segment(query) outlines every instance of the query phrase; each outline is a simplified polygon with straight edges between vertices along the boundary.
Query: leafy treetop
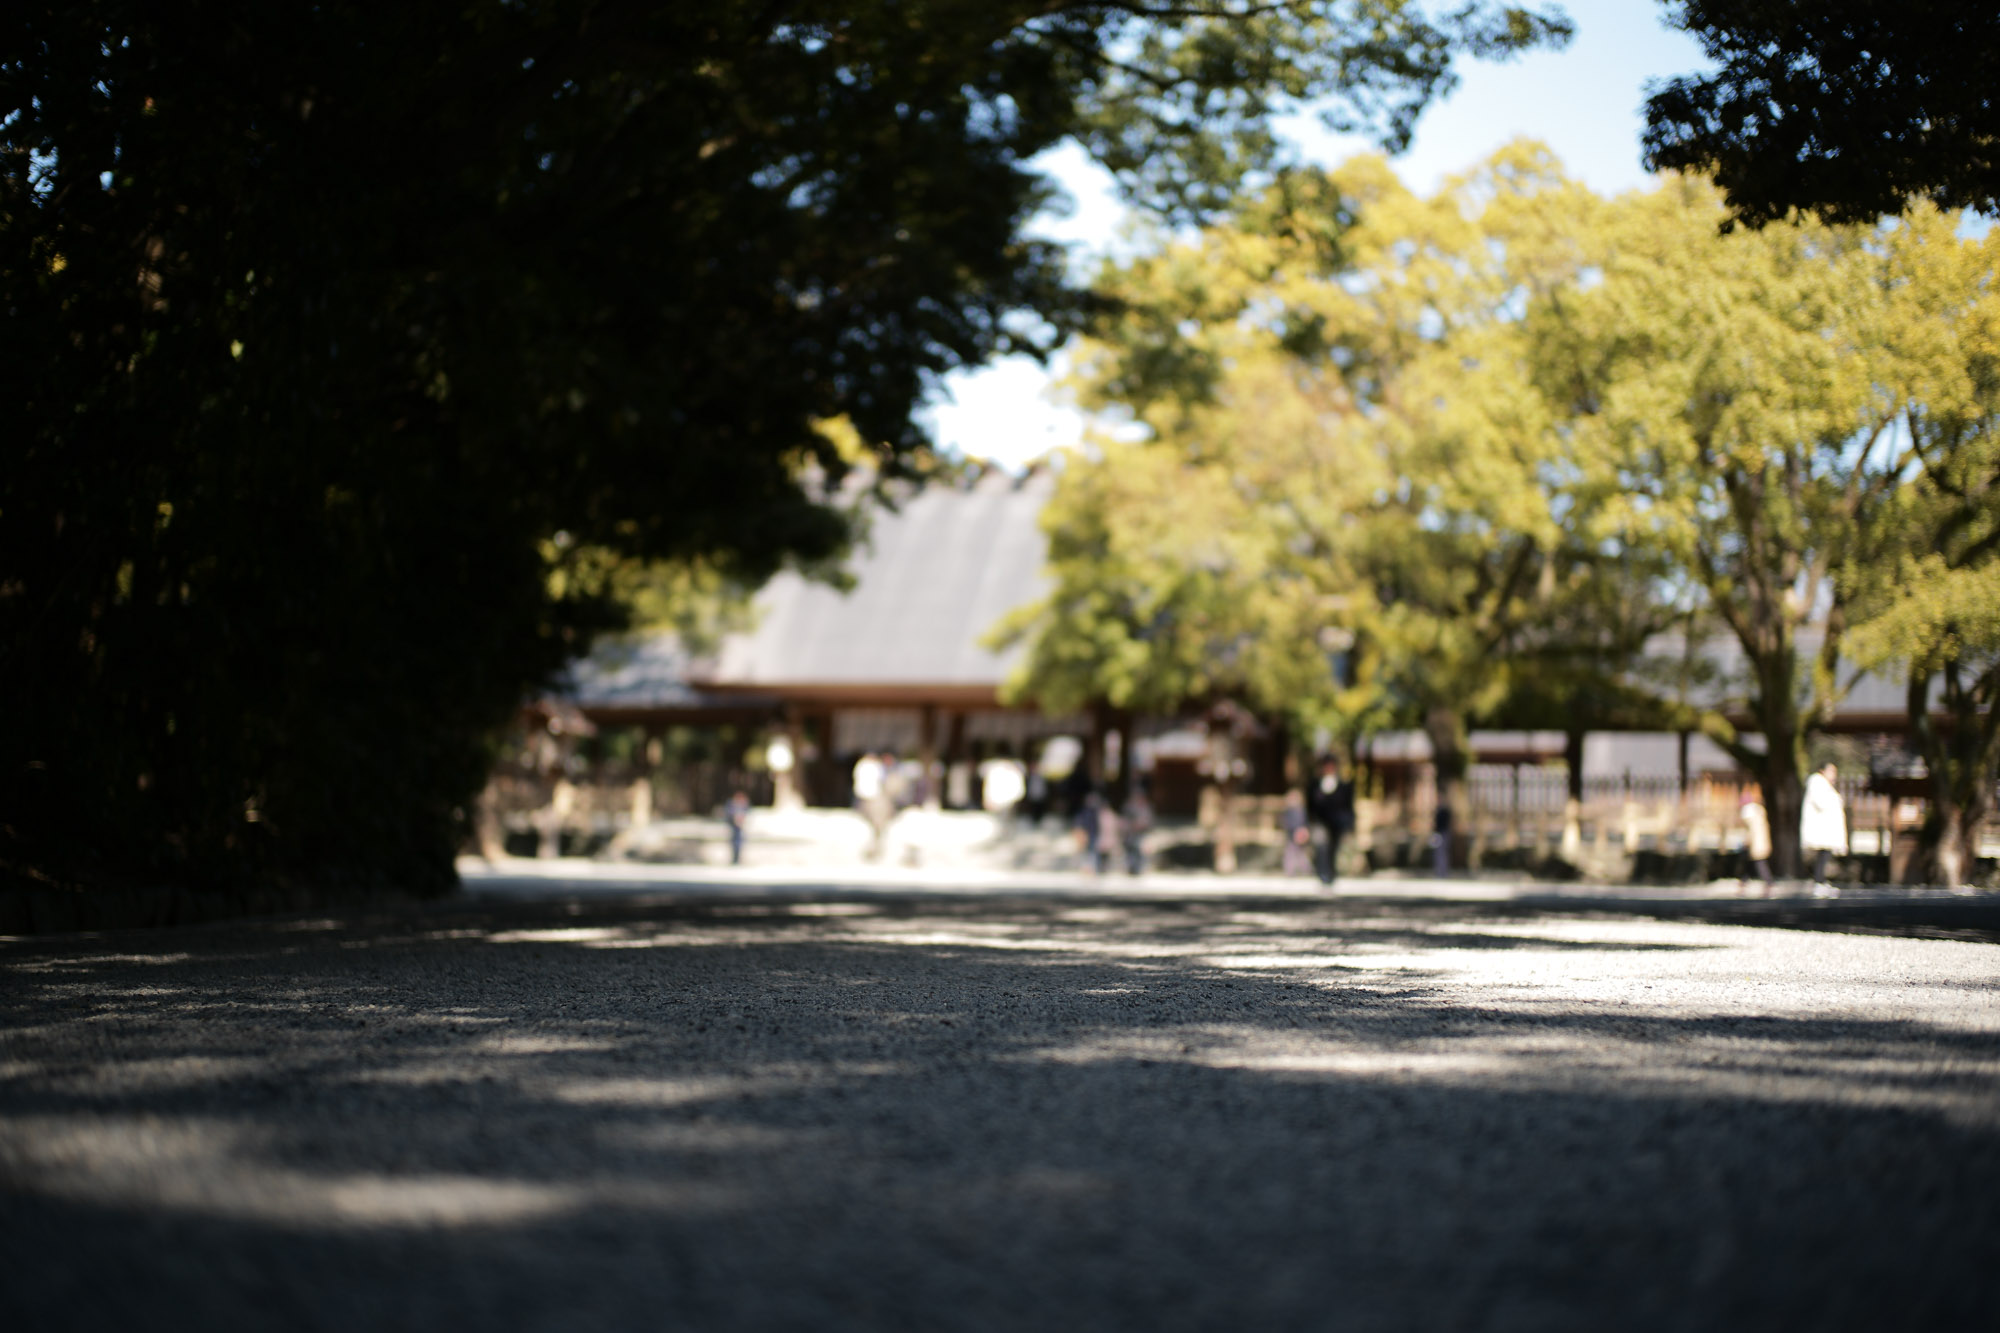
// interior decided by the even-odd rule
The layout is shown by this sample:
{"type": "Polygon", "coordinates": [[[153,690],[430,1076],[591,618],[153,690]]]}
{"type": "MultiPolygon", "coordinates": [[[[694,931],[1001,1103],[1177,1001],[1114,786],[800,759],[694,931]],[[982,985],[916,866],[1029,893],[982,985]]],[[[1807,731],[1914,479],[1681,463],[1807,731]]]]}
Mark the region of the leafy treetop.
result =
{"type": "Polygon", "coordinates": [[[1992,71],[2000,62],[2000,6],[1944,0],[1679,0],[1674,22],[1695,36],[1719,68],[1711,74],[1675,78],[1653,93],[1648,103],[1644,158],[1649,168],[1709,173],[1725,190],[1733,217],[1757,226],[1783,218],[1794,210],[1812,210],[1831,222],[1868,222],[1924,198],[1944,208],[2000,208],[2000,100],[1993,97],[1992,71]]]}
{"type": "Polygon", "coordinates": [[[941,372],[1041,340],[1014,314],[1039,310],[1059,335],[1077,307],[1057,251],[1020,237],[1050,188],[1028,161],[1067,136],[1095,147],[1138,198],[1171,213],[1214,207],[1243,177],[1282,167],[1267,118],[1291,101],[1336,98],[1336,115],[1398,137],[1460,51],[1499,54],[1567,31],[1517,5],[1348,0],[1167,4],[995,0],[757,3],[741,0],[272,5],[96,1],[8,7],[0,26],[0,387],[13,415],[0,491],[0,689],[37,707],[0,741],[0,872],[59,881],[314,877],[448,884],[459,819],[482,779],[487,734],[563,659],[620,618],[618,563],[683,565],[741,582],[838,551],[850,528],[834,486],[851,461],[821,424],[844,418],[884,475],[907,469],[927,445],[911,414],[941,372]]]}

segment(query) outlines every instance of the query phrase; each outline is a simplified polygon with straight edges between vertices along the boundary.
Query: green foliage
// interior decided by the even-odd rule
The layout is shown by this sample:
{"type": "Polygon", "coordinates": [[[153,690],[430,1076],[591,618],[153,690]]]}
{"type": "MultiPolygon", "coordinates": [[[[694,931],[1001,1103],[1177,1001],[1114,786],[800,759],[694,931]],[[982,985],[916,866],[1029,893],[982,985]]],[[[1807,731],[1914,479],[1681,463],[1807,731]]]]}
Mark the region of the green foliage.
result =
{"type": "Polygon", "coordinates": [[[1993,283],[2000,235],[1966,243],[1948,233],[1952,218],[1921,216],[1897,233],[1890,281],[1917,301],[1925,316],[1896,330],[1900,377],[1911,389],[1902,425],[1919,469],[1898,492],[1886,521],[1894,526],[1895,546],[1881,563],[1853,572],[1851,592],[1858,614],[1850,648],[1856,659],[1870,665],[1903,661],[1914,671],[1933,675],[1956,663],[1976,663],[2000,652],[2000,494],[2000,297],[1993,283]]]}
{"type": "Polygon", "coordinates": [[[577,548],[563,533],[544,547],[549,566],[548,585],[550,597],[559,603],[582,601],[622,608],[626,631],[634,635],[673,634],[693,655],[713,652],[727,634],[751,629],[755,624],[754,587],[728,573],[714,561],[696,558],[649,562],[631,559],[604,547],[577,548]]]}
{"type": "Polygon", "coordinates": [[[1543,151],[1521,145],[1427,200],[1410,195],[1378,160],[1361,159],[1326,177],[1300,173],[1201,238],[1106,272],[1099,286],[1109,308],[1080,364],[1087,397],[1129,407],[1153,437],[1143,445],[1108,445],[1067,474],[1049,521],[1057,587],[1047,603],[1016,618],[1011,630],[1037,634],[1019,689],[1072,702],[1099,692],[1122,706],[1223,692],[1349,736],[1393,720],[1426,725],[1449,762],[1462,761],[1469,719],[1498,712],[1535,687],[1544,700],[1573,699],[1629,659],[1654,623],[1642,589],[1658,560],[1622,541],[1614,489],[1572,457],[1572,442],[1533,387],[1523,303],[1581,281],[1598,203],[1564,178],[1543,151]]]}
{"type": "Polygon", "coordinates": [[[1016,698],[1032,698],[1050,711],[1072,711],[1100,699],[1119,709],[1169,712],[1186,700],[1239,691],[1251,666],[1241,648],[1252,623],[1244,614],[1255,572],[1264,568],[1264,553],[1254,535],[1240,527],[1241,505],[1229,492],[1199,483],[1166,451],[1108,441],[1095,461],[1071,460],[1042,519],[1058,584],[1048,601],[1017,610],[995,630],[997,645],[1029,640],[1028,658],[1009,688],[1016,698]]]}
{"type": "Polygon", "coordinates": [[[1906,676],[1912,748],[1925,760],[1931,799],[1921,835],[1925,878],[1957,887],[1977,860],[1979,831],[2000,787],[2000,295],[1992,284],[2000,237],[1968,244],[1945,232],[1949,220],[1918,217],[1918,223],[1899,233],[1894,277],[1899,289],[1917,296],[1929,317],[1898,329],[1897,346],[1913,391],[1902,421],[1919,469],[1892,499],[1883,558],[1851,573],[1847,598],[1855,613],[1848,651],[1856,661],[1878,669],[1900,666],[1906,676]],[[1948,726],[1936,723],[1937,705],[1949,716],[1948,726]]]}
{"type": "Polygon", "coordinates": [[[1391,152],[1406,147],[1422,108],[1457,85],[1451,63],[1461,54],[1500,59],[1528,47],[1564,45],[1573,31],[1561,12],[1508,4],[1437,7],[1397,0],[1215,4],[1179,8],[1138,4],[1091,7],[1100,16],[1124,16],[1086,45],[1055,28],[1054,41],[1074,45],[1091,65],[1091,95],[1078,136],[1102,163],[1127,179],[1138,201],[1177,221],[1202,221],[1238,203],[1241,181],[1269,173],[1284,161],[1283,147],[1270,124],[1272,113],[1310,105],[1333,131],[1374,133],[1391,152]],[[1168,14],[1175,23],[1147,21],[1168,14]]]}
{"type": "Polygon", "coordinates": [[[1476,5],[1433,23],[1399,0],[1302,0],[1243,12],[955,0],[852,4],[453,3],[157,6],[98,0],[9,8],[0,30],[0,384],[12,414],[0,484],[0,686],[30,705],[0,745],[0,870],[61,881],[293,877],[448,886],[460,813],[481,783],[489,731],[589,636],[621,622],[634,571],[699,571],[695,599],[840,550],[850,523],[830,500],[849,459],[818,423],[845,416],[885,474],[905,469],[926,445],[910,414],[938,373],[1024,344],[1008,314],[1035,308],[1060,332],[1072,306],[1058,253],[1018,236],[1049,187],[1023,163],[1067,135],[1131,144],[1169,124],[1131,186],[1191,208],[1222,197],[1240,172],[1276,165],[1261,117],[1282,99],[1356,89],[1355,117],[1382,108],[1392,137],[1437,81],[1447,45],[1501,52],[1557,31],[1502,6],[1476,5]],[[1353,27],[1342,61],[1320,58],[1319,38],[1353,27]],[[1219,97],[1236,109],[1204,130],[1219,97]]]}
{"type": "MultiPolygon", "coordinates": [[[[1988,701],[1999,683],[1993,613],[1996,350],[1991,247],[1956,237],[1957,218],[1921,206],[1890,227],[1806,225],[1724,234],[1720,191],[1686,177],[1607,201],[1568,181],[1541,149],[1518,144],[1427,200],[1412,196],[1375,160],[1287,179],[1233,221],[1104,273],[1105,312],[1079,365],[1086,398],[1131,410],[1149,442],[1107,446],[1069,472],[1050,518],[1056,590],[1008,628],[1036,639],[1017,689],[1040,697],[1181,702],[1219,691],[1350,734],[1392,719],[1428,729],[1448,781],[1462,765],[1473,719],[1528,725],[1700,725],[1763,777],[1782,863],[1792,852],[1808,749],[1854,681],[1849,626],[1861,621],[1864,659],[1910,661],[1913,684],[1941,673],[1956,738],[1992,738],[1988,701]],[[1671,626],[1702,634],[1719,625],[1742,651],[1740,679],[1704,680],[1689,660],[1648,661],[1646,641],[1671,626]],[[1740,736],[1730,717],[1744,711],[1759,741],[1740,736]]],[[[1961,809],[1993,771],[1939,752],[1939,770],[1971,775],[1938,802],[1961,809]]]]}
{"type": "Polygon", "coordinates": [[[2000,57],[2000,8],[1952,0],[1678,0],[1675,21],[1700,41],[1716,72],[1674,79],[1653,93],[1647,109],[1646,158],[1649,167],[1711,174],[1725,190],[1733,217],[1761,226],[1801,209],[1816,211],[1828,221],[1866,224],[1924,198],[1943,207],[1992,210],[2000,201],[2000,167],[1992,148],[2000,139],[2000,107],[1989,93],[1993,70],[2000,57]]]}
{"type": "Polygon", "coordinates": [[[1918,460],[1898,422],[1931,399],[1930,330],[1953,315],[1932,287],[1908,281],[1905,268],[1920,251],[1955,251],[1954,218],[1923,208],[1890,229],[1805,224],[1718,235],[1726,206],[1714,187],[1683,178],[1621,202],[1602,284],[1570,301],[1560,344],[1573,349],[1574,366],[1547,387],[1575,411],[1579,436],[1594,439],[1630,498],[1634,518],[1672,559],[1743,652],[1746,708],[1762,748],[1746,745],[1716,709],[1702,718],[1707,730],[1763,778],[1779,865],[1789,867],[1810,737],[1826,725],[1853,679],[1842,658],[1862,573],[1895,556],[1897,498],[1918,460]]]}

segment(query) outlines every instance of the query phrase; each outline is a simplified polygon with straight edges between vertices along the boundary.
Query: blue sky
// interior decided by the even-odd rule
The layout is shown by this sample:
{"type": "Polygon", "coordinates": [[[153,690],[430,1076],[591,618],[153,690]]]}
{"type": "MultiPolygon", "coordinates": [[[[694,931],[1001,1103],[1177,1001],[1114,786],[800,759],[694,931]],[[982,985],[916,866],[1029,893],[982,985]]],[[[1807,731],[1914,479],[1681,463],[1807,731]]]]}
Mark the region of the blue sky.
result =
{"type": "MultiPolygon", "coordinates": [[[[1411,188],[1430,193],[1445,176],[1469,167],[1512,139],[1526,135],[1549,144],[1573,174],[1604,194],[1648,184],[1638,160],[1646,82],[1696,70],[1707,64],[1697,44],[1664,24],[1665,6],[1654,0],[1564,0],[1577,34],[1562,52],[1537,53],[1503,65],[1466,63],[1459,89],[1425,114],[1410,149],[1393,163],[1411,188]]],[[[1013,466],[1076,441],[1085,425],[1084,417],[1053,399],[1051,373],[1027,358],[1010,358],[981,369],[949,376],[929,419],[941,447],[1013,466]]],[[[1099,171],[1074,149],[1047,154],[1043,165],[1060,179],[1075,201],[1069,216],[1039,219],[1033,231],[1095,254],[1112,245],[1123,215],[1099,171]]],[[[1293,120],[1287,128],[1310,159],[1329,164],[1372,148],[1365,140],[1327,134],[1309,115],[1293,120]]]]}

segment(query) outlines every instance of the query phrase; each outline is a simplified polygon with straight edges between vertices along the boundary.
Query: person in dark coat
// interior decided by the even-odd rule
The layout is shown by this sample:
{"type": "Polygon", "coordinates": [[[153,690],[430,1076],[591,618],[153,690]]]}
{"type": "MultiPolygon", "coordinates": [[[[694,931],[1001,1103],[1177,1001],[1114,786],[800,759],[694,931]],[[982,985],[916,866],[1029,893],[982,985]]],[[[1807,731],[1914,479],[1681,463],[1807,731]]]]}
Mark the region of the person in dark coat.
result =
{"type": "Polygon", "coordinates": [[[1322,832],[1316,847],[1316,868],[1321,884],[1331,886],[1335,880],[1338,854],[1342,838],[1355,826],[1355,809],[1352,785],[1344,780],[1338,759],[1330,755],[1319,760],[1318,775],[1306,792],[1307,811],[1322,832]]]}

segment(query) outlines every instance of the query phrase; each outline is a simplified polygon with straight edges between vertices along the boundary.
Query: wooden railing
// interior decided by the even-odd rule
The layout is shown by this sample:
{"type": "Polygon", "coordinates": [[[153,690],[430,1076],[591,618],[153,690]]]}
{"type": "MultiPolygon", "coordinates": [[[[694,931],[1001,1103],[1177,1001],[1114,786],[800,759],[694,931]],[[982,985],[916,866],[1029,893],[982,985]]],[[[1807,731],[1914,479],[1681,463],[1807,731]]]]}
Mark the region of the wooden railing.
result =
{"type": "MultiPolygon", "coordinates": [[[[1453,812],[1458,861],[1477,867],[1497,860],[1533,864],[1554,856],[1579,861],[1651,851],[1670,853],[1735,852],[1746,842],[1739,804],[1745,781],[1703,776],[1683,786],[1672,776],[1593,777],[1585,781],[1583,799],[1573,807],[1562,768],[1476,766],[1468,776],[1469,809],[1453,812]]],[[[708,761],[643,772],[609,764],[570,775],[529,772],[511,765],[495,775],[480,803],[478,842],[483,849],[524,855],[590,852],[634,824],[668,815],[713,815],[734,790],[745,790],[754,804],[768,805],[773,797],[771,776],[708,761]]],[[[1400,797],[1358,799],[1353,849],[1415,861],[1434,827],[1436,788],[1425,778],[1400,797]]],[[[1888,856],[1921,818],[1921,804],[1867,791],[1864,776],[1841,779],[1854,855],[1888,856]]],[[[1247,847],[1279,844],[1283,796],[1234,795],[1229,802],[1229,842],[1247,847]]],[[[1198,823],[1217,830],[1222,804],[1213,787],[1203,789],[1198,823]]],[[[1983,829],[1983,855],[2000,855],[2000,818],[1983,829]]]]}
{"type": "MultiPolygon", "coordinates": [[[[1581,800],[1572,808],[1566,772],[1560,768],[1476,766],[1468,776],[1468,809],[1453,811],[1453,827],[1462,860],[1475,866],[1498,852],[1534,860],[1585,853],[1682,852],[1729,852],[1743,849],[1748,835],[1739,810],[1748,779],[1701,776],[1683,785],[1676,776],[1641,775],[1587,778],[1581,800]]],[[[1866,774],[1839,780],[1850,833],[1850,851],[1857,856],[1889,856],[1900,835],[1910,836],[1922,818],[1921,803],[1868,791],[1866,774]]],[[[1401,797],[1358,799],[1354,845],[1363,852],[1397,843],[1422,844],[1432,832],[1437,803],[1436,786],[1426,778],[1401,797]]],[[[1236,796],[1230,802],[1232,835],[1243,844],[1276,843],[1283,796],[1236,796]]],[[[2000,814],[1982,829],[1982,855],[2000,856],[2000,814]]],[[[1212,788],[1203,794],[1200,822],[1214,828],[1221,807],[1212,788]]]]}
{"type": "Polygon", "coordinates": [[[571,776],[567,773],[531,773],[510,765],[494,775],[480,800],[476,841],[483,852],[549,856],[591,852],[627,828],[664,816],[715,814],[734,791],[743,790],[755,805],[768,805],[773,797],[771,774],[713,761],[683,764],[647,773],[623,766],[606,765],[571,776]]]}

